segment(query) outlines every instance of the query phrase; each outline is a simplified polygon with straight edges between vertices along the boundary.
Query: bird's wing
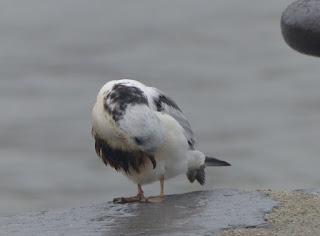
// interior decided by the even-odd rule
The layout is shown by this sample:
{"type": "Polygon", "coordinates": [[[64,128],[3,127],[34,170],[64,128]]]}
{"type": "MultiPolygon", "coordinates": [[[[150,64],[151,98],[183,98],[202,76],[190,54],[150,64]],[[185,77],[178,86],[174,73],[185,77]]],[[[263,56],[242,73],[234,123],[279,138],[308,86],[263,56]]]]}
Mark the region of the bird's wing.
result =
{"type": "Polygon", "coordinates": [[[188,120],[185,116],[182,111],[179,107],[175,102],[175,101],[161,91],[155,88],[151,88],[152,92],[153,101],[154,105],[154,109],[158,111],[158,112],[162,112],[167,114],[174,118],[182,127],[184,130],[184,135],[185,135],[189,145],[190,149],[194,149],[195,147],[195,141],[193,132],[190,124],[188,120]]]}

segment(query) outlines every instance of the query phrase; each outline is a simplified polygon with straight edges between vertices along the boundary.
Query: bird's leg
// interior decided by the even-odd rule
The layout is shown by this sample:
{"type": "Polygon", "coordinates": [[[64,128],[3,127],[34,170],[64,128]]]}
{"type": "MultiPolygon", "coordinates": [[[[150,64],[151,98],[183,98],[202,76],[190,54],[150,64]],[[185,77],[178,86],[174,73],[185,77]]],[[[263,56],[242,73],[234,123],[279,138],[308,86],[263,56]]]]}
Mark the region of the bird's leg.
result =
{"type": "Polygon", "coordinates": [[[144,192],[141,185],[139,183],[138,186],[138,192],[137,197],[140,199],[138,200],[142,200],[145,199],[144,194],[144,192]]]}
{"type": "Polygon", "coordinates": [[[144,202],[145,200],[144,193],[141,185],[139,183],[138,185],[138,194],[136,196],[130,197],[126,197],[114,198],[113,201],[114,203],[125,204],[123,203],[128,203],[141,202],[139,201],[144,202]]]}
{"type": "Polygon", "coordinates": [[[163,175],[160,179],[160,197],[164,198],[164,177],[163,175]]]}
{"type": "Polygon", "coordinates": [[[161,176],[160,181],[160,194],[159,196],[155,196],[149,197],[146,199],[146,202],[155,203],[159,203],[163,201],[164,199],[164,176],[161,176]]]}

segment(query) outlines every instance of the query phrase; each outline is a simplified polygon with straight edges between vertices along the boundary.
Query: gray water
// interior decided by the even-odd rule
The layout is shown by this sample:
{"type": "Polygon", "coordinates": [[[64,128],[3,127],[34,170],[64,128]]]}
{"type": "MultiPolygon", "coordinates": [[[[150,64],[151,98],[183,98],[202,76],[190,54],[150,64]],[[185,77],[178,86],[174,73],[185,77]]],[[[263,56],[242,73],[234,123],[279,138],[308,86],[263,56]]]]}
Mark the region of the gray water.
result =
{"type": "MultiPolygon", "coordinates": [[[[95,154],[90,133],[90,112],[99,88],[106,82],[113,79],[130,78],[136,79],[165,91],[175,99],[190,120],[197,138],[199,148],[207,153],[231,162],[232,168],[207,168],[207,185],[203,187],[188,182],[184,175],[166,182],[166,193],[177,193],[219,187],[291,189],[299,188],[319,187],[320,183],[320,77],[319,59],[301,55],[288,48],[281,36],[279,24],[282,10],[289,4],[289,0],[250,1],[246,0],[187,1],[183,0],[149,1],[88,1],[0,0],[0,215],[33,210],[87,205],[95,202],[108,201],[114,197],[133,195],[137,188],[125,178],[111,169],[104,166],[95,154]]],[[[145,187],[147,195],[158,193],[160,186],[156,183],[145,187]]]]}

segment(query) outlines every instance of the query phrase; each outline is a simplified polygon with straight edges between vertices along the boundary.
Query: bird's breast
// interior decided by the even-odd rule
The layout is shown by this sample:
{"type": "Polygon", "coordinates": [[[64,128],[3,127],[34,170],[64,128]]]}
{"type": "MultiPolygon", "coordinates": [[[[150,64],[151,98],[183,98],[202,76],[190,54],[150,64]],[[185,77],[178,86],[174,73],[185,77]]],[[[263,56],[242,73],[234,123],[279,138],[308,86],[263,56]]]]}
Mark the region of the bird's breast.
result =
{"type": "Polygon", "coordinates": [[[127,174],[131,174],[132,172],[139,173],[145,168],[149,167],[150,165],[155,167],[156,164],[153,156],[142,151],[138,150],[128,150],[112,147],[106,140],[102,139],[95,135],[95,149],[97,154],[102,160],[105,164],[110,166],[118,171],[122,171],[127,174]]]}

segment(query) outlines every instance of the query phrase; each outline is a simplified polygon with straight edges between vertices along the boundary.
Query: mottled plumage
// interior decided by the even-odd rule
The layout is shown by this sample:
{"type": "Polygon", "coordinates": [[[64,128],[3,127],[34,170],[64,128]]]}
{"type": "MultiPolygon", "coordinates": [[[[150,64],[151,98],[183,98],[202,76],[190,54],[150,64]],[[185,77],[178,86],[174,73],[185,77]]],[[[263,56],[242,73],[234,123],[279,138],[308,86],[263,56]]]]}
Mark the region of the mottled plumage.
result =
{"type": "Polygon", "coordinates": [[[194,137],[190,124],[180,108],[172,99],[156,88],[146,86],[138,81],[130,80],[117,80],[106,83],[99,92],[92,113],[92,133],[95,140],[95,148],[98,156],[102,159],[104,163],[123,173],[139,186],[139,195],[142,190],[141,185],[159,180],[162,181],[185,172],[190,182],[197,180],[200,184],[204,184],[205,180],[205,164],[225,166],[229,163],[212,158],[206,157],[203,153],[196,149],[194,137]]]}

